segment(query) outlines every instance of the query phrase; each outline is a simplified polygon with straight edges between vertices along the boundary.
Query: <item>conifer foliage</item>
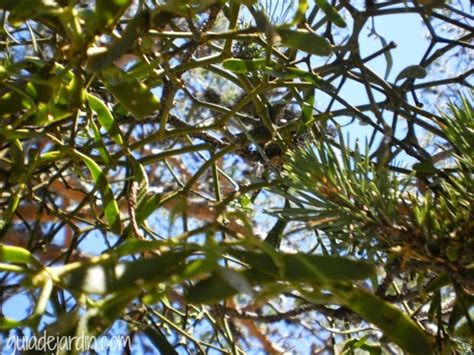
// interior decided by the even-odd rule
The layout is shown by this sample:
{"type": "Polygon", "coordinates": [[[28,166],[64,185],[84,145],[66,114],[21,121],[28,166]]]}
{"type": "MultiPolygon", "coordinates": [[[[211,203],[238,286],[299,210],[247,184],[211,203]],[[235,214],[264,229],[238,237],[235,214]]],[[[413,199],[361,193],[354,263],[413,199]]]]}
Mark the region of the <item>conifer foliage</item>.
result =
{"type": "MultiPolygon", "coordinates": [[[[474,127],[472,97],[473,17],[466,0],[325,1],[189,0],[95,0],[0,0],[0,287],[2,340],[13,334],[45,334],[68,337],[125,334],[135,340],[124,348],[125,353],[325,353],[468,353],[473,347],[474,317],[474,127]],[[401,24],[410,17],[425,33],[426,51],[409,66],[399,68],[395,43],[384,28],[385,18],[396,16],[401,24]]],[[[84,342],[71,353],[90,350],[84,342]]]]}

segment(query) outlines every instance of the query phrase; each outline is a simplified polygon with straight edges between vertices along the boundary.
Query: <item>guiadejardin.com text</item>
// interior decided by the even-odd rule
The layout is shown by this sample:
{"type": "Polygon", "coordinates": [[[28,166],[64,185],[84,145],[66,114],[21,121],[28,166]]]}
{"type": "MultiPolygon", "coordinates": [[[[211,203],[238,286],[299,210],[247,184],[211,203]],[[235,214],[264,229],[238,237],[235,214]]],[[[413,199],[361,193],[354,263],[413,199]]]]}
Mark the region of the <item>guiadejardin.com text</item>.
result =
{"type": "Polygon", "coordinates": [[[10,336],[4,344],[3,348],[15,351],[39,351],[51,353],[58,351],[87,351],[91,350],[100,351],[106,351],[123,350],[124,348],[131,347],[131,338],[127,336],[114,335],[109,337],[103,336],[97,337],[84,334],[69,336],[55,336],[44,332],[38,336],[10,336]]]}

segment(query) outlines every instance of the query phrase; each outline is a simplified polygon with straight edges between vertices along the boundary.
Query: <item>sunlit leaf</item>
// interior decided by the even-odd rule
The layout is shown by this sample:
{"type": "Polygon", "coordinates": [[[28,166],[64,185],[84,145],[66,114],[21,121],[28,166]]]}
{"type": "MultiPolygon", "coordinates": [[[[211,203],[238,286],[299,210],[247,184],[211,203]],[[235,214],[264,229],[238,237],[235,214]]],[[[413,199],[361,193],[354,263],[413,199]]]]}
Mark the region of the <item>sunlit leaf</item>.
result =
{"type": "Polygon", "coordinates": [[[354,338],[347,341],[344,345],[344,347],[342,351],[342,354],[349,354],[353,352],[354,350],[359,349],[363,350],[369,353],[369,355],[380,355],[382,354],[382,350],[381,346],[377,345],[367,344],[368,336],[364,336],[363,338],[357,339],[359,338],[354,338]]]}
{"type": "Polygon", "coordinates": [[[133,78],[128,77],[126,73],[117,68],[111,68],[103,72],[103,76],[105,85],[125,109],[137,118],[140,119],[157,112],[160,107],[159,101],[146,85],[133,78]]]}
{"type": "Polygon", "coordinates": [[[20,88],[16,91],[12,89],[2,88],[4,87],[0,86],[5,93],[1,94],[0,99],[0,118],[7,118],[24,110],[30,110],[36,106],[33,100],[27,93],[22,91],[20,88]]]}
{"type": "Polygon", "coordinates": [[[237,73],[245,73],[255,71],[264,68],[266,60],[265,58],[260,58],[247,60],[235,58],[231,58],[224,60],[222,64],[224,68],[237,73]]]}
{"type": "Polygon", "coordinates": [[[118,234],[122,231],[119,208],[110,185],[105,174],[97,163],[89,157],[77,151],[74,151],[74,155],[81,159],[86,164],[97,187],[101,195],[103,204],[105,217],[110,227],[113,232],[118,234]]]}
{"type": "Polygon", "coordinates": [[[337,26],[341,28],[343,28],[347,27],[347,25],[343,18],[342,18],[334,7],[330,5],[328,1],[326,0],[315,0],[315,1],[318,6],[325,14],[327,18],[337,26]]]}
{"type": "Polygon", "coordinates": [[[313,54],[320,56],[329,56],[332,52],[332,46],[327,39],[314,33],[305,30],[297,29],[299,30],[294,30],[283,28],[277,30],[283,44],[291,48],[298,49],[308,53],[313,54]]]}
{"type": "Polygon", "coordinates": [[[106,26],[110,26],[115,23],[130,4],[132,0],[96,0],[95,16],[99,18],[102,25],[106,26]]]}
{"type": "Polygon", "coordinates": [[[92,133],[90,133],[90,135],[94,140],[97,145],[97,149],[99,152],[99,154],[107,167],[111,165],[111,159],[109,154],[102,139],[99,129],[94,122],[92,119],[89,123],[91,130],[92,128],[92,133]]]}
{"type": "Polygon", "coordinates": [[[154,60],[149,63],[141,62],[141,61],[132,66],[128,71],[127,69],[127,76],[134,79],[141,80],[147,79],[149,77],[162,61],[162,60],[163,59],[159,58],[154,60]]]}
{"type": "Polygon", "coordinates": [[[2,317],[4,316],[0,317],[0,330],[9,330],[14,328],[18,328],[27,325],[24,321],[20,321],[7,317],[2,317]]]}
{"type": "Polygon", "coordinates": [[[292,25],[297,25],[301,22],[304,21],[305,15],[308,8],[308,1],[306,0],[299,0],[298,2],[298,6],[292,21],[291,24],[292,25]]]}
{"type": "Polygon", "coordinates": [[[94,95],[88,93],[87,97],[90,107],[93,111],[97,113],[97,118],[101,125],[110,135],[113,140],[118,144],[122,146],[123,142],[122,135],[118,125],[115,120],[112,114],[106,105],[101,99],[94,95]]]}
{"type": "MultiPolygon", "coordinates": [[[[314,123],[315,119],[313,118],[313,114],[315,102],[315,93],[314,89],[307,94],[307,98],[305,100],[302,105],[303,106],[301,112],[301,118],[298,129],[297,133],[301,134],[307,130],[314,123]]],[[[285,207],[289,207],[289,204],[288,206],[285,207]]]]}
{"type": "Polygon", "coordinates": [[[16,246],[7,245],[3,244],[0,244],[0,262],[13,263],[20,263],[37,265],[41,265],[39,261],[26,249],[16,246]]]}
{"type": "Polygon", "coordinates": [[[334,91],[334,87],[331,84],[324,80],[319,76],[311,72],[294,67],[289,67],[284,70],[280,70],[275,68],[266,67],[264,71],[269,74],[273,76],[285,79],[301,79],[305,81],[309,82],[313,84],[317,87],[329,91],[334,91]]]}
{"type": "Polygon", "coordinates": [[[148,192],[149,184],[148,174],[143,165],[136,159],[132,155],[129,158],[132,167],[133,177],[133,181],[138,184],[137,203],[139,203],[146,197],[148,192]]]}

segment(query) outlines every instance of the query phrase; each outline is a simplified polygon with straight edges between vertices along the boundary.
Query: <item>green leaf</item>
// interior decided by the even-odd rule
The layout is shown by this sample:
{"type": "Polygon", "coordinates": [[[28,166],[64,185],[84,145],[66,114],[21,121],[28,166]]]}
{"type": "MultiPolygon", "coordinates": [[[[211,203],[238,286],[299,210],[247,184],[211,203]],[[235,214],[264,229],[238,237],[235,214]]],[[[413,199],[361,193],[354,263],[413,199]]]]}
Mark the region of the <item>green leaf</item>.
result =
{"type": "Polygon", "coordinates": [[[364,319],[380,328],[388,339],[396,344],[407,353],[424,355],[433,353],[431,344],[426,335],[412,320],[405,315],[396,307],[384,301],[367,291],[355,288],[345,288],[336,294],[346,306],[356,312],[364,319]]]}
{"type": "MultiPolygon", "coordinates": [[[[37,137],[38,133],[34,131],[27,129],[14,129],[10,126],[5,126],[7,127],[0,127],[0,137],[2,137],[2,139],[17,139],[21,140],[30,139],[37,137]]],[[[0,112],[3,112],[1,108],[0,107],[0,112]]]]}
{"type": "Polygon", "coordinates": [[[101,333],[111,326],[115,320],[119,318],[133,299],[139,296],[140,290],[130,290],[118,292],[102,300],[98,304],[98,309],[90,309],[88,313],[92,315],[89,319],[88,330],[91,335],[96,335],[101,333]]]}
{"type": "Polygon", "coordinates": [[[9,226],[12,218],[21,201],[22,194],[26,187],[23,183],[13,189],[11,189],[10,196],[6,210],[3,213],[2,219],[0,221],[0,231],[9,226]]]}
{"type": "Polygon", "coordinates": [[[120,218],[120,213],[119,208],[114,196],[110,185],[107,180],[106,175],[102,171],[99,165],[93,160],[87,156],[75,150],[74,151],[74,155],[81,159],[86,164],[97,187],[101,195],[103,204],[105,217],[111,230],[116,234],[120,234],[122,230],[120,218]]]}
{"type": "Polygon", "coordinates": [[[8,118],[13,115],[17,114],[25,109],[32,110],[36,106],[33,100],[27,93],[23,91],[19,88],[11,87],[9,88],[2,85],[1,84],[0,89],[2,89],[2,94],[0,97],[0,118],[8,118]]]}
{"type": "Polygon", "coordinates": [[[238,290],[229,284],[217,273],[215,273],[208,278],[204,280],[200,281],[187,291],[186,298],[187,302],[198,304],[212,304],[235,295],[238,293],[238,290]]]}
{"type": "Polygon", "coordinates": [[[293,254],[276,253],[283,264],[283,269],[281,275],[277,266],[270,255],[261,253],[234,249],[230,249],[228,253],[246,263],[255,270],[278,279],[290,281],[317,282],[327,283],[356,280],[362,280],[371,276],[374,272],[374,267],[369,263],[362,261],[352,260],[347,258],[321,255],[310,255],[301,253],[293,254]]]}
{"type": "Polygon", "coordinates": [[[334,7],[330,5],[328,1],[324,0],[315,0],[315,1],[317,5],[325,14],[328,19],[338,27],[343,28],[347,27],[347,25],[343,18],[342,18],[334,7]]]}
{"type": "Polygon", "coordinates": [[[96,0],[95,15],[99,20],[102,26],[112,26],[120,17],[130,4],[132,0],[96,0]]]}
{"type": "Polygon", "coordinates": [[[80,109],[85,101],[86,97],[86,92],[84,88],[84,84],[82,79],[79,75],[75,75],[70,72],[72,76],[69,83],[65,88],[66,93],[67,97],[67,107],[72,110],[80,109]]]}
{"type": "Polygon", "coordinates": [[[194,14],[201,12],[207,8],[214,3],[216,3],[216,0],[185,0],[187,1],[179,0],[167,0],[165,4],[161,5],[158,7],[166,11],[185,17],[190,15],[190,11],[194,14]]]}
{"type": "Polygon", "coordinates": [[[37,265],[41,265],[41,263],[26,249],[16,246],[7,245],[3,244],[0,244],[0,262],[13,263],[20,263],[37,265]]]}
{"type": "Polygon", "coordinates": [[[468,323],[470,322],[464,322],[456,328],[454,332],[454,336],[462,338],[472,342],[470,343],[474,343],[474,331],[473,327],[468,323]]]}
{"type": "Polygon", "coordinates": [[[211,273],[217,266],[217,259],[213,260],[207,257],[205,258],[192,260],[184,269],[182,273],[182,277],[187,280],[193,279],[197,276],[211,273]]]}
{"type": "MultiPolygon", "coordinates": [[[[153,60],[148,63],[140,61],[127,70],[127,76],[138,80],[142,80],[147,78],[152,75],[154,70],[162,63],[162,58],[156,58],[158,59],[153,60]]],[[[158,82],[160,83],[163,81],[159,80],[158,82]]]]}
{"type": "Polygon", "coordinates": [[[451,280],[448,274],[444,273],[438,276],[429,282],[424,291],[425,292],[427,293],[432,292],[438,290],[442,287],[449,285],[451,282],[451,280]]]}
{"type": "MultiPolygon", "coordinates": [[[[138,205],[136,209],[136,221],[139,226],[160,206],[161,198],[161,194],[155,194],[146,196],[138,202],[138,205]]],[[[130,223],[125,229],[123,233],[124,238],[127,238],[132,235],[133,231],[130,223]]]]}
{"type": "Polygon", "coordinates": [[[428,320],[429,322],[433,322],[435,315],[440,315],[441,309],[441,294],[439,290],[437,290],[436,292],[435,290],[433,297],[431,298],[430,307],[428,311],[428,320]]]}
{"type": "Polygon", "coordinates": [[[11,1],[5,0],[0,2],[0,9],[10,11],[9,18],[11,24],[16,25],[25,20],[43,15],[53,14],[59,10],[56,1],[40,0],[25,0],[11,1]]]}
{"type": "Polygon", "coordinates": [[[318,88],[331,92],[335,91],[334,87],[329,83],[323,79],[319,76],[310,72],[294,67],[289,67],[284,70],[286,71],[279,70],[275,68],[266,67],[264,71],[269,74],[280,78],[289,79],[301,79],[305,81],[309,82],[313,84],[318,88]]]}
{"type": "Polygon", "coordinates": [[[413,164],[412,169],[418,173],[416,174],[431,175],[436,174],[438,173],[438,169],[432,164],[427,162],[419,162],[421,163],[417,163],[413,164]]]}
{"type": "Polygon", "coordinates": [[[163,241],[156,241],[133,239],[127,239],[118,247],[113,252],[119,256],[124,256],[134,254],[142,253],[159,249],[168,244],[163,241]]]}
{"type": "Polygon", "coordinates": [[[157,209],[160,203],[161,199],[161,195],[159,194],[153,194],[155,195],[148,196],[145,198],[138,204],[136,214],[137,223],[140,225],[142,223],[157,209]]]}
{"type": "Polygon", "coordinates": [[[222,63],[224,68],[237,73],[245,73],[259,70],[265,68],[266,58],[260,58],[247,60],[234,58],[230,58],[225,60],[222,63]]]}
{"type": "Polygon", "coordinates": [[[97,115],[98,120],[101,125],[110,135],[113,140],[119,145],[123,146],[123,141],[121,132],[118,125],[115,120],[112,114],[109,110],[105,103],[99,98],[91,94],[88,94],[87,97],[90,107],[97,115]]]}
{"type": "Polygon", "coordinates": [[[294,26],[300,24],[303,20],[304,22],[306,12],[308,8],[308,1],[306,0],[299,0],[298,2],[298,6],[292,21],[291,20],[290,26],[294,26]]]}
{"type": "Polygon", "coordinates": [[[147,195],[149,186],[149,182],[148,175],[143,165],[136,159],[132,156],[129,156],[130,163],[132,167],[133,179],[138,185],[137,202],[140,203],[147,195]]]}
{"type": "Polygon", "coordinates": [[[214,234],[208,234],[206,237],[206,242],[204,247],[206,252],[204,258],[194,259],[186,266],[181,275],[184,280],[189,280],[193,279],[202,275],[207,275],[212,273],[218,266],[218,262],[220,255],[217,243],[214,238],[214,234]]]}
{"type": "Polygon", "coordinates": [[[58,272],[62,285],[70,290],[77,291],[82,293],[97,294],[101,295],[133,289],[140,289],[148,285],[166,281],[183,270],[184,266],[183,263],[186,257],[190,255],[191,251],[184,251],[180,252],[170,252],[154,257],[140,259],[130,262],[118,262],[113,258],[107,260],[103,262],[94,264],[78,264],[77,267],[69,267],[63,271],[59,270],[58,272]]]}
{"type": "MultiPolygon", "coordinates": [[[[303,134],[314,123],[315,119],[313,116],[313,112],[315,105],[315,90],[311,89],[309,93],[307,93],[304,101],[302,104],[300,121],[298,127],[297,134],[303,134]]],[[[290,207],[289,203],[286,207],[286,209],[290,207]]]]}
{"type": "Polygon", "coordinates": [[[106,47],[92,47],[87,51],[88,57],[86,65],[86,71],[93,73],[97,73],[110,68],[114,68],[112,63],[128,52],[134,45],[138,37],[149,25],[149,13],[143,10],[129,21],[126,28],[121,35],[121,37],[112,42],[106,47]]]}
{"type": "Polygon", "coordinates": [[[111,166],[111,159],[109,154],[101,137],[100,131],[94,122],[94,121],[91,120],[88,122],[91,129],[92,129],[92,133],[88,132],[91,137],[97,145],[96,147],[99,152],[99,154],[104,162],[106,166],[111,166]]]}
{"type": "Polygon", "coordinates": [[[292,30],[284,28],[281,28],[277,30],[283,44],[291,48],[298,49],[308,53],[313,54],[320,56],[327,56],[331,54],[333,49],[332,46],[327,39],[323,37],[308,31],[299,29],[297,30],[292,30]]]}
{"type": "Polygon", "coordinates": [[[342,351],[342,354],[352,354],[354,350],[359,349],[366,351],[371,355],[380,355],[382,354],[382,350],[381,346],[377,345],[367,344],[368,336],[364,336],[363,338],[359,339],[355,338],[351,339],[346,342],[342,351]]]}
{"type": "Polygon", "coordinates": [[[422,79],[422,78],[426,77],[427,73],[426,69],[423,67],[419,65],[413,65],[405,68],[400,72],[396,78],[396,82],[405,78],[413,78],[422,79]]]}
{"type": "Polygon", "coordinates": [[[451,331],[455,328],[456,324],[463,318],[465,318],[468,324],[471,324],[472,329],[474,333],[474,319],[470,312],[474,305],[474,296],[465,293],[459,290],[457,293],[457,296],[454,305],[450,314],[448,324],[451,331]]]}
{"type": "Polygon", "coordinates": [[[281,218],[280,217],[272,228],[268,233],[264,241],[268,243],[278,250],[279,247],[281,242],[281,238],[288,221],[281,218]]]}
{"type": "Polygon", "coordinates": [[[1,316],[3,317],[0,317],[0,330],[7,330],[21,327],[26,325],[25,321],[19,321],[11,318],[5,317],[1,316]]]}
{"type": "Polygon", "coordinates": [[[127,76],[127,74],[117,68],[110,68],[103,72],[102,75],[104,82],[107,88],[127,111],[139,119],[147,116],[158,111],[160,107],[159,101],[146,85],[133,78],[127,76]]]}

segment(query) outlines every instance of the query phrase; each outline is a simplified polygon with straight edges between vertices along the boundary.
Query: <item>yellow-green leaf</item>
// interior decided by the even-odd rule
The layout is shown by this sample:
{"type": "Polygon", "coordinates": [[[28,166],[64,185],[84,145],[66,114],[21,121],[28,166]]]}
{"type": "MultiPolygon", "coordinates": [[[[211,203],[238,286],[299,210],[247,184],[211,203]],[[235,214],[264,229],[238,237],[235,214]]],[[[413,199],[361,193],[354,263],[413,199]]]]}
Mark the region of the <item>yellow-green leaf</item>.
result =
{"type": "Polygon", "coordinates": [[[271,256],[267,254],[242,250],[232,249],[228,253],[246,263],[254,270],[275,278],[287,281],[298,281],[331,283],[336,282],[366,279],[374,274],[374,267],[368,262],[339,257],[320,255],[311,255],[300,253],[292,254],[288,254],[276,252],[279,258],[282,262],[282,272],[279,271],[271,256]]]}
{"type": "Polygon", "coordinates": [[[277,30],[283,44],[291,48],[298,49],[308,53],[313,54],[320,56],[329,56],[332,52],[333,48],[327,39],[314,33],[302,29],[294,30],[283,28],[277,30]]]}
{"type": "Polygon", "coordinates": [[[89,123],[91,130],[92,128],[92,133],[90,134],[91,138],[93,138],[95,143],[97,144],[97,149],[99,152],[99,154],[106,165],[109,166],[111,165],[111,161],[110,156],[107,150],[103,141],[102,141],[100,132],[98,128],[95,123],[91,120],[89,123]]]}
{"type": "Polygon", "coordinates": [[[130,4],[132,0],[96,0],[96,4],[95,13],[102,25],[106,26],[110,26],[114,24],[120,17],[126,9],[130,4]]]}
{"type": "Polygon", "coordinates": [[[311,83],[315,85],[316,87],[324,90],[333,92],[335,90],[333,86],[319,76],[311,72],[294,67],[287,67],[284,71],[268,67],[266,67],[264,71],[270,75],[275,76],[279,78],[290,79],[300,79],[311,83]]]}
{"type": "Polygon", "coordinates": [[[247,60],[235,58],[230,58],[225,60],[222,63],[224,68],[237,73],[245,73],[263,69],[265,66],[266,58],[260,58],[247,60]]]}
{"type": "Polygon", "coordinates": [[[375,325],[382,330],[387,338],[396,344],[407,353],[424,355],[433,353],[431,344],[426,335],[414,322],[394,306],[384,301],[367,291],[350,287],[352,288],[345,288],[336,294],[344,304],[369,322],[375,325]]]}
{"type": "Polygon", "coordinates": [[[339,14],[335,8],[329,4],[327,0],[315,0],[315,1],[317,5],[325,14],[328,19],[337,26],[341,28],[343,28],[347,27],[347,25],[344,20],[339,14]]]}
{"type": "Polygon", "coordinates": [[[26,326],[25,321],[19,321],[11,318],[5,317],[1,317],[0,320],[0,330],[7,330],[15,328],[18,328],[22,326],[26,326]]]}
{"type": "Polygon", "coordinates": [[[109,110],[105,103],[100,99],[92,94],[88,94],[87,97],[90,107],[92,111],[96,112],[98,120],[101,125],[110,135],[113,140],[119,145],[123,146],[123,141],[121,132],[118,125],[115,120],[112,114],[109,110]]]}
{"type": "Polygon", "coordinates": [[[39,261],[26,249],[16,246],[0,244],[0,261],[8,263],[20,263],[29,264],[40,265],[39,261]]]}
{"type": "Polygon", "coordinates": [[[108,223],[111,230],[115,233],[120,234],[122,229],[121,227],[120,214],[119,208],[112,191],[110,184],[109,184],[105,175],[98,164],[93,160],[89,157],[77,151],[74,151],[74,154],[84,162],[88,168],[95,183],[101,195],[104,211],[105,217],[108,223]]]}
{"type": "Polygon", "coordinates": [[[128,76],[118,68],[111,68],[104,71],[102,77],[107,88],[127,111],[128,111],[138,119],[145,117],[157,112],[160,108],[160,103],[158,99],[145,84],[135,79],[128,76]]]}

